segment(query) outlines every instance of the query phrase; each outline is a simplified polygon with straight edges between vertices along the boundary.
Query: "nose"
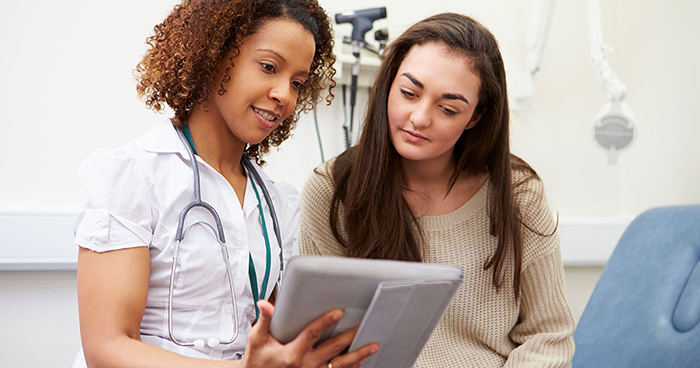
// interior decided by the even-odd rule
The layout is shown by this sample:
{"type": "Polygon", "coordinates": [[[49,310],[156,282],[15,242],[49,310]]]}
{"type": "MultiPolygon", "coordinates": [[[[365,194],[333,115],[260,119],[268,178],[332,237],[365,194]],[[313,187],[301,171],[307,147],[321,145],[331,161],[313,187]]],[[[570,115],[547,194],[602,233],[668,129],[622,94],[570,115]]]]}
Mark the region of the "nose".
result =
{"type": "Polygon", "coordinates": [[[416,129],[422,129],[426,128],[430,126],[432,122],[432,117],[430,111],[430,105],[426,102],[421,102],[414,105],[410,115],[411,122],[416,129]]]}
{"type": "Polygon", "coordinates": [[[270,89],[269,93],[269,97],[275,101],[278,105],[287,106],[291,102],[293,97],[293,93],[291,84],[287,81],[282,81],[277,83],[270,89]]]}

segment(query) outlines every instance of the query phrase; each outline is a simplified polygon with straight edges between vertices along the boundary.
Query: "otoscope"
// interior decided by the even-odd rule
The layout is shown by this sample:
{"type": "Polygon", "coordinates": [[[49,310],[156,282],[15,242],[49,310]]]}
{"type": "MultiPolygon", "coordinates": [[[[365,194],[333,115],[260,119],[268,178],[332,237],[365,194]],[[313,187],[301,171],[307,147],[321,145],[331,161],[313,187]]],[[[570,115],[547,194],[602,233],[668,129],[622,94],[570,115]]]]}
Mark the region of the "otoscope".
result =
{"type": "Polygon", "coordinates": [[[343,128],[345,132],[346,148],[350,148],[350,142],[352,134],[353,124],[354,108],[356,99],[357,83],[360,66],[360,50],[365,46],[365,35],[373,26],[373,21],[380,19],[386,18],[386,7],[375,8],[360,10],[343,12],[335,15],[335,20],[337,24],[347,23],[351,23],[353,27],[351,38],[352,48],[352,52],[355,59],[352,69],[351,77],[350,98],[350,116],[349,127],[347,123],[343,128]]]}

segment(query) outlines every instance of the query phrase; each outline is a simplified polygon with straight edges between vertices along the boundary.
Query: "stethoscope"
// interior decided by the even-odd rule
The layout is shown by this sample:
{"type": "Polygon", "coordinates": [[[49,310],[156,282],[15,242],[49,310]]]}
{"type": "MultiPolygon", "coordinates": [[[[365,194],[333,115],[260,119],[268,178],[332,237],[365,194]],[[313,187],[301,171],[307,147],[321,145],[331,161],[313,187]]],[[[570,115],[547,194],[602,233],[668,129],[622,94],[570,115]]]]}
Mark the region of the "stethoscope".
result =
{"type": "MultiPolygon", "coordinates": [[[[178,136],[186,148],[193,167],[194,185],[194,200],[185,206],[180,213],[175,237],[176,243],[171,271],[168,301],[168,331],[171,341],[180,346],[192,346],[198,349],[203,349],[205,345],[204,339],[198,339],[191,342],[181,341],[175,338],[173,331],[173,299],[175,272],[178,263],[179,247],[189,229],[195,224],[184,227],[185,219],[188,212],[195,207],[202,207],[210,213],[215,221],[216,229],[210,224],[203,222],[194,223],[206,225],[216,236],[221,248],[226,267],[226,271],[233,309],[234,323],[234,332],[231,339],[223,342],[214,337],[208,339],[206,345],[213,348],[221,344],[227,345],[232,343],[238,338],[238,322],[237,305],[228,253],[224,236],[223,226],[217,211],[209,204],[201,200],[201,191],[198,164],[195,157],[194,147],[189,132],[189,128],[186,124],[183,129],[176,129],[178,136]]],[[[276,283],[277,291],[279,291],[283,268],[283,255],[281,238],[278,221],[271,197],[262,179],[252,163],[243,156],[241,163],[252,178],[252,186],[257,198],[266,246],[267,254],[265,278],[262,287],[260,298],[264,298],[267,288],[267,281],[270,269],[270,247],[267,228],[261,202],[256,183],[260,186],[271,216],[276,239],[280,248],[279,256],[280,260],[280,271],[276,283]]],[[[257,288],[257,280],[251,255],[249,256],[249,265],[251,284],[254,300],[258,301],[257,288]]],[[[258,310],[256,305],[256,319],[258,310]]]]}

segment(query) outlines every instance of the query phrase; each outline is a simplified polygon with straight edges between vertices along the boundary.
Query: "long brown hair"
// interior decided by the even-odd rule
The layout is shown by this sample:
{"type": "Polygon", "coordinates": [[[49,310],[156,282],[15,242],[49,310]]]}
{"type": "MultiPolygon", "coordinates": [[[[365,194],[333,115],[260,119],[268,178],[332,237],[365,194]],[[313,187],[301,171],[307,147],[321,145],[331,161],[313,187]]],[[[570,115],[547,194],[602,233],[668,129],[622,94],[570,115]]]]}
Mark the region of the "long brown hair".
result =
{"type": "Polygon", "coordinates": [[[330,224],[334,235],[352,257],[421,261],[422,257],[416,238],[422,236],[416,218],[402,194],[402,180],[398,154],[390,141],[387,105],[389,92],[400,65],[413,46],[432,42],[446,45],[452,51],[469,58],[472,62],[472,71],[480,77],[479,102],[474,112],[482,116],[476,125],[463,133],[456,143],[454,151],[456,167],[449,184],[451,188],[461,173],[488,173],[490,178],[490,233],[497,238],[497,247],[492,257],[485,261],[484,269],[493,268],[493,284],[498,290],[505,274],[503,266],[511,254],[514,265],[514,286],[516,299],[519,295],[523,245],[519,210],[515,204],[511,170],[523,170],[528,172],[525,181],[538,177],[526,162],[510,154],[509,142],[509,115],[504,64],[496,39],[484,26],[467,16],[451,13],[444,13],[427,18],[412,26],[388,47],[370,94],[368,110],[359,143],[339,156],[332,171],[336,188],[331,204],[330,224]],[[346,227],[340,229],[340,215],[346,227]]]}
{"type": "MultiPolygon", "coordinates": [[[[332,78],[335,73],[333,49],[334,42],[329,17],[315,0],[186,0],[177,5],[161,24],[154,26],[155,34],[146,40],[150,48],[134,71],[137,81],[137,92],[149,108],[161,112],[166,105],[173,109],[175,114],[171,120],[175,126],[183,125],[193,107],[209,100],[209,92],[217,72],[220,61],[225,57],[229,57],[230,68],[244,38],[257,32],[268,19],[284,18],[298,22],[314,36],[315,52],[308,79],[298,96],[295,111],[259,144],[251,145],[246,149],[246,156],[263,164],[262,156],[272,147],[278,146],[290,136],[301,112],[310,111],[321,101],[321,92],[328,88],[327,103],[331,102],[333,95],[331,91],[335,84],[332,78]]],[[[220,95],[226,93],[225,85],[230,78],[227,70],[223,80],[218,81],[220,95]]]]}

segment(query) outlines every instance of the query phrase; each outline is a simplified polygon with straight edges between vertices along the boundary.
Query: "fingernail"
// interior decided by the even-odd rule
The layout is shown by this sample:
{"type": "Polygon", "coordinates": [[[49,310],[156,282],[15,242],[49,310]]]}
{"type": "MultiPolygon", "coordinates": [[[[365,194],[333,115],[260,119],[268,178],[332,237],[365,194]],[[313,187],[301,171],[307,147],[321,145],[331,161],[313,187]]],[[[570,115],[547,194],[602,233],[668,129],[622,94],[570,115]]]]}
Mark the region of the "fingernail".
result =
{"type": "Polygon", "coordinates": [[[379,351],[378,347],[374,346],[376,347],[372,347],[371,352],[371,354],[374,354],[379,351]]]}
{"type": "Polygon", "coordinates": [[[341,320],[343,316],[343,312],[341,311],[337,311],[333,313],[332,318],[336,322],[341,320]]]}

